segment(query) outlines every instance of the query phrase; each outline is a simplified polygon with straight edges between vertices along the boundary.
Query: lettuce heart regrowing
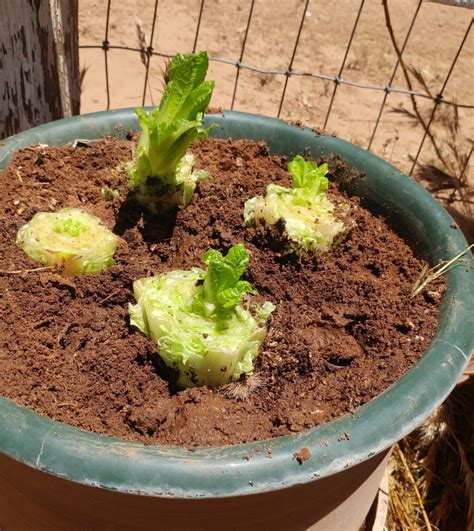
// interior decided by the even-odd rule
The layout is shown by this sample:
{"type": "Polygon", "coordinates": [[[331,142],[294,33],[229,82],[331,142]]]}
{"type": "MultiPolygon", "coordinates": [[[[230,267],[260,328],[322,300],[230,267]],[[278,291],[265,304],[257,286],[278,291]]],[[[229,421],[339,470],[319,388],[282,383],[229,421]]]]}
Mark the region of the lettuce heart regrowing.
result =
{"type": "Polygon", "coordinates": [[[328,198],[327,193],[329,182],[326,176],[328,172],[328,164],[322,164],[318,166],[316,162],[308,161],[298,155],[288,164],[288,169],[293,181],[292,189],[274,184],[268,184],[265,196],[256,196],[246,201],[244,207],[244,220],[247,226],[255,226],[262,225],[267,227],[279,224],[281,240],[284,244],[284,253],[294,253],[300,255],[307,252],[317,254],[330,251],[350,229],[352,224],[349,219],[350,208],[349,204],[342,201],[335,203],[328,198]]]}
{"type": "Polygon", "coordinates": [[[218,250],[210,249],[202,259],[207,265],[207,269],[176,270],[153,277],[143,278],[134,282],[133,288],[137,304],[129,306],[131,323],[137,327],[151,340],[156,343],[158,353],[168,366],[177,370],[179,374],[178,384],[182,387],[203,385],[214,387],[238,380],[241,375],[253,373],[253,364],[266,335],[266,322],[275,307],[269,301],[261,305],[243,300],[245,295],[255,293],[250,283],[240,279],[249,264],[249,255],[243,244],[236,244],[223,256],[218,250]]]}
{"type": "Polygon", "coordinates": [[[56,212],[39,212],[26,224],[18,230],[16,242],[30,258],[46,266],[51,266],[61,268],[66,275],[91,274],[99,272],[115,263],[113,258],[117,245],[118,237],[102,224],[100,219],[77,208],[65,208],[56,212]]]}
{"type": "Polygon", "coordinates": [[[198,182],[208,177],[208,172],[204,170],[194,170],[195,156],[187,150],[192,142],[207,137],[208,130],[202,127],[204,113],[209,103],[214,87],[214,81],[205,81],[208,65],[208,59],[206,51],[195,54],[177,54],[170,63],[167,70],[168,81],[159,105],[148,113],[139,107],[135,111],[138,117],[141,132],[134,159],[128,166],[128,184],[138,200],[149,212],[154,213],[176,206],[185,206],[189,203],[198,182]]]}

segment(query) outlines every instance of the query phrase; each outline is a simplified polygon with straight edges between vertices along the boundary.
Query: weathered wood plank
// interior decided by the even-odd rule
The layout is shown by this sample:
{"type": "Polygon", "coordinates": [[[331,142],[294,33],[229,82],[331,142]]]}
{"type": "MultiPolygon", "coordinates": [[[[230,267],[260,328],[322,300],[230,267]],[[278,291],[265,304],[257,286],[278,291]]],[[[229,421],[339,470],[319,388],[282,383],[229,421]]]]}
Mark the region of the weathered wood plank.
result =
{"type": "Polygon", "coordinates": [[[78,7],[77,0],[0,0],[0,138],[46,122],[79,113],[80,97],[78,43],[78,7]]]}

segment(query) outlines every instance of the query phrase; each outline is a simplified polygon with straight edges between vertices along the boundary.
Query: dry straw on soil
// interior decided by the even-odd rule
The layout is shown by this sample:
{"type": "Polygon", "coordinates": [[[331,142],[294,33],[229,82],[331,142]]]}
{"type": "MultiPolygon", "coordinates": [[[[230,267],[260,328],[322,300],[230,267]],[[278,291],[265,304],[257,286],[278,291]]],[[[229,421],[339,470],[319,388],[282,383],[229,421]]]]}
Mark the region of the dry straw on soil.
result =
{"type": "Polygon", "coordinates": [[[390,463],[389,494],[389,509],[385,526],[388,531],[425,530],[456,531],[466,531],[474,529],[474,419],[473,411],[474,397],[474,376],[469,376],[467,380],[459,384],[442,406],[418,429],[400,443],[393,452],[390,463]]]}

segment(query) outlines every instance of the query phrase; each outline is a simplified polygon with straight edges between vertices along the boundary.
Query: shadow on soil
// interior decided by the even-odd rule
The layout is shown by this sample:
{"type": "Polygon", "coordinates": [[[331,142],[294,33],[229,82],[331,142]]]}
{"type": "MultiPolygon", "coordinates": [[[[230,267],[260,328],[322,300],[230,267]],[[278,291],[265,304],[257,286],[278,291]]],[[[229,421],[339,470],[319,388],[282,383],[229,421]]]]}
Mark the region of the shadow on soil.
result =
{"type": "Polygon", "coordinates": [[[170,239],[173,234],[176,222],[177,208],[169,209],[157,213],[152,214],[145,210],[136,200],[133,194],[129,194],[119,209],[116,223],[113,229],[114,233],[122,237],[126,231],[131,229],[136,226],[142,235],[144,241],[148,243],[156,243],[170,239]]]}

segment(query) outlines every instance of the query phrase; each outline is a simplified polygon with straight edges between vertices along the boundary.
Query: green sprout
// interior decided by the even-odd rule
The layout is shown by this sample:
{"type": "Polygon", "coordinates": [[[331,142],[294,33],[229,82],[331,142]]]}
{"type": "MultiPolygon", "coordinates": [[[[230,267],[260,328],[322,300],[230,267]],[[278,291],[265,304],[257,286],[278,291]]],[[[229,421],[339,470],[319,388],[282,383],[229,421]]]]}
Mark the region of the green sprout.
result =
{"type": "Polygon", "coordinates": [[[188,150],[190,143],[196,140],[205,138],[209,132],[202,127],[204,113],[209,103],[214,87],[214,81],[205,81],[208,65],[208,59],[206,51],[198,54],[177,54],[170,63],[167,72],[168,81],[159,106],[148,113],[139,108],[135,109],[141,128],[141,133],[135,157],[128,169],[128,183],[131,190],[135,192],[138,201],[152,213],[156,213],[159,207],[185,206],[189,203],[198,182],[208,177],[208,172],[203,170],[193,171],[195,157],[188,150]]]}
{"type": "Polygon", "coordinates": [[[115,189],[111,189],[110,187],[106,186],[104,186],[101,190],[101,192],[102,196],[105,201],[112,201],[117,198],[121,196],[119,191],[115,189]]]}
{"type": "Polygon", "coordinates": [[[18,230],[16,242],[30,258],[44,265],[62,268],[66,275],[87,274],[97,273],[115,264],[113,257],[117,244],[117,236],[104,226],[100,219],[76,208],[66,208],[54,213],[42,212],[35,214],[33,218],[18,230]]]}
{"type": "Polygon", "coordinates": [[[266,335],[266,322],[275,307],[269,301],[260,306],[253,303],[251,312],[250,303],[243,304],[244,295],[256,293],[250,283],[240,279],[249,264],[249,255],[243,244],[236,244],[225,257],[218,251],[211,249],[204,255],[203,260],[207,265],[206,271],[196,267],[188,271],[178,270],[151,277],[139,279],[133,285],[136,305],[129,304],[131,323],[138,328],[151,340],[157,344],[158,353],[167,365],[179,371],[178,384],[182,387],[202,385],[214,387],[238,380],[241,375],[253,373],[253,364],[266,335]]]}
{"type": "Polygon", "coordinates": [[[327,198],[327,191],[329,182],[326,176],[328,169],[327,163],[319,166],[314,162],[305,161],[299,154],[288,165],[288,170],[293,180],[292,189],[273,184],[267,185],[266,196],[256,196],[246,201],[244,207],[244,220],[247,226],[265,225],[270,226],[282,221],[284,229],[280,235],[285,244],[285,252],[300,254],[305,252],[322,253],[329,251],[338,243],[350,227],[345,221],[349,212],[349,205],[344,203],[336,205],[327,198]]]}

